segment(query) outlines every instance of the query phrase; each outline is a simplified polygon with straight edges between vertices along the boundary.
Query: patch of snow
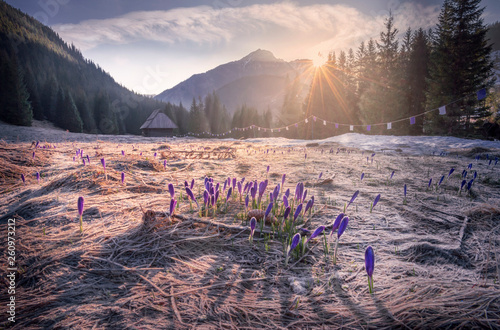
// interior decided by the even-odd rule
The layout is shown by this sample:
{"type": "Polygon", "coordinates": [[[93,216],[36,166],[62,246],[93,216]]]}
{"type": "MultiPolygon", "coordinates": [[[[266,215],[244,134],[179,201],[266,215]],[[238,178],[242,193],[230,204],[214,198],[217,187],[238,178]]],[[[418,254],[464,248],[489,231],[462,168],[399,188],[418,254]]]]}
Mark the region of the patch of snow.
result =
{"type": "Polygon", "coordinates": [[[477,147],[492,148],[500,148],[500,141],[474,140],[454,137],[432,136],[401,136],[379,135],[367,135],[356,133],[348,133],[342,135],[336,136],[321,140],[296,140],[281,138],[265,138],[247,139],[246,142],[261,143],[275,146],[288,147],[298,147],[305,146],[312,143],[318,143],[319,145],[331,143],[336,143],[343,147],[354,148],[358,148],[364,150],[372,150],[376,152],[386,151],[391,152],[402,151],[400,152],[416,155],[425,155],[440,153],[452,149],[477,147]]]}

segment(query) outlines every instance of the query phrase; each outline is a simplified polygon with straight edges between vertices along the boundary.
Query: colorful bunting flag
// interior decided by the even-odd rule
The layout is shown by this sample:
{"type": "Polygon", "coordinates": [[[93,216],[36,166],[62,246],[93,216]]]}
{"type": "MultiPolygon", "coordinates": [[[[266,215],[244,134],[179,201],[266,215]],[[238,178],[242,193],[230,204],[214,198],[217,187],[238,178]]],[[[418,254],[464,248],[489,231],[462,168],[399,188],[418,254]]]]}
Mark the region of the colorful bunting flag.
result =
{"type": "Polygon", "coordinates": [[[410,124],[412,125],[416,123],[415,117],[410,117],[410,124]]]}
{"type": "Polygon", "coordinates": [[[371,125],[367,125],[366,129],[368,130],[366,131],[371,131],[371,125]]]}
{"type": "Polygon", "coordinates": [[[392,123],[390,122],[388,123],[387,124],[387,128],[388,130],[392,129],[392,123]]]}
{"type": "Polygon", "coordinates": [[[439,114],[441,115],[445,115],[446,113],[446,106],[443,106],[439,108],[439,114]]]}
{"type": "Polygon", "coordinates": [[[354,127],[353,125],[350,125],[350,131],[353,131],[354,127]]]}

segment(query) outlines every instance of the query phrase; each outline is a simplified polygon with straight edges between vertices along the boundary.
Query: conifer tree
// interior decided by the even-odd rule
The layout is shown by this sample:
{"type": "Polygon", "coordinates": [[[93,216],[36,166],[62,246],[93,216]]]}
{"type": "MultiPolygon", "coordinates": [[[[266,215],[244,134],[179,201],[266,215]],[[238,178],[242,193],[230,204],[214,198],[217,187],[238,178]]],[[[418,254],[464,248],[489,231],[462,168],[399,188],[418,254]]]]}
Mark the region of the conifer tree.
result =
{"type": "Polygon", "coordinates": [[[489,57],[492,46],[487,44],[486,35],[487,29],[481,17],[484,9],[479,7],[481,0],[445,0],[439,17],[439,21],[434,38],[431,60],[429,86],[427,97],[427,107],[431,109],[446,105],[446,116],[440,116],[435,112],[430,113],[427,117],[426,127],[430,133],[439,134],[465,135],[470,133],[471,123],[478,119],[484,118],[490,114],[482,102],[478,102],[476,92],[483,88],[487,89],[493,85],[492,72],[493,65],[489,57]]]}

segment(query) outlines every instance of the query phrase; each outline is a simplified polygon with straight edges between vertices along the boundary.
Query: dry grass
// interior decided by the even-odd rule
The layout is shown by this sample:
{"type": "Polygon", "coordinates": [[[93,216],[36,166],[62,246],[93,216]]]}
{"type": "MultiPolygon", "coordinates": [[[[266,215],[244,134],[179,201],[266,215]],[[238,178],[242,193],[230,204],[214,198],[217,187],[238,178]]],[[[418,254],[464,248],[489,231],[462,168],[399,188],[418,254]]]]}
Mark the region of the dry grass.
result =
{"type": "MultiPolygon", "coordinates": [[[[304,158],[305,148],[292,149],[240,142],[177,140],[164,147],[159,143],[129,145],[106,142],[62,143],[55,149],[39,150],[33,164],[29,143],[1,144],[0,149],[2,247],[6,245],[6,220],[16,217],[16,256],[20,271],[16,291],[17,311],[15,329],[58,328],[111,328],[144,329],[169,328],[444,328],[500,328],[499,256],[500,252],[500,192],[497,186],[481,182],[498,182],[499,171],[482,162],[473,163],[479,174],[472,197],[458,196],[456,190],[460,173],[472,160],[468,157],[442,157],[377,154],[373,163],[366,161],[366,154],[351,149],[335,154],[320,145],[307,146],[307,162],[304,158]],[[306,226],[312,230],[322,223],[329,226],[356,189],[360,191],[358,199],[348,210],[351,222],[339,245],[339,261],[333,266],[331,252],[326,258],[322,242],[316,239],[302,258],[293,258],[285,268],[282,242],[272,235],[269,225],[257,233],[253,245],[248,242],[249,232],[238,197],[231,200],[227,211],[200,218],[179,195],[185,180],[196,179],[194,193],[199,197],[204,175],[211,175],[217,183],[234,176],[260,181],[266,178],[266,166],[271,165],[267,194],[287,174],[286,188],[294,189],[297,182],[302,181],[316,199],[316,209],[306,226]],[[374,295],[369,295],[364,265],[364,249],[369,244],[375,248],[374,295]],[[168,182],[175,185],[180,205],[176,218],[168,218],[168,182]],[[452,166],[456,169],[450,180],[446,180],[438,192],[425,190],[430,175],[438,181],[452,166]],[[78,195],[85,197],[84,232],[80,235],[76,207],[78,195]],[[85,167],[71,159],[78,147],[91,156],[91,164],[85,167]],[[383,197],[372,214],[369,210],[370,203],[379,192],[383,197]],[[402,186],[408,185],[408,203],[403,205],[402,186]],[[99,160],[101,156],[107,161],[106,179],[99,160]],[[20,172],[30,178],[25,186],[19,181],[20,172]],[[43,173],[40,185],[33,176],[38,170],[43,173]],[[125,186],[119,182],[122,170],[126,173],[125,186]],[[153,150],[161,150],[157,159],[153,159],[153,150]],[[396,173],[392,181],[386,179],[394,169],[396,173]],[[163,158],[168,160],[167,168],[163,168],[163,158]],[[366,179],[360,181],[362,171],[366,179]]],[[[1,296],[0,304],[5,306],[7,297],[1,296]]],[[[0,260],[7,260],[4,248],[0,260]]],[[[6,279],[3,268],[1,278],[6,279]]]]}

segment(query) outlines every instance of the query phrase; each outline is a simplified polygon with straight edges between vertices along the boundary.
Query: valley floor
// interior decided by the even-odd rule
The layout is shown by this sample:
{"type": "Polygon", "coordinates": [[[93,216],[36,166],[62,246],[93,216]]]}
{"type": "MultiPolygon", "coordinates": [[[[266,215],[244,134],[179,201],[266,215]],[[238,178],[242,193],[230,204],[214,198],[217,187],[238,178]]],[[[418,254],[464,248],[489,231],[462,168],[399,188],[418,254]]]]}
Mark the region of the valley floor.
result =
{"type": "MultiPolygon", "coordinates": [[[[300,141],[280,139],[226,140],[172,139],[74,134],[42,127],[22,128],[0,123],[0,245],[6,248],[8,219],[15,219],[16,293],[16,323],[10,325],[3,310],[2,324],[17,329],[57,328],[113,328],[136,329],[179,328],[459,328],[499,328],[500,322],[500,164],[495,164],[495,157],[500,157],[500,143],[431,137],[379,137],[350,134],[319,141],[300,141]],[[311,231],[321,225],[330,226],[354,193],[359,190],[357,200],[345,210],[350,219],[348,228],[339,241],[337,263],[333,264],[333,244],[327,250],[322,238],[312,240],[302,256],[293,255],[285,266],[283,239],[269,226],[259,227],[252,244],[248,239],[249,233],[244,204],[236,194],[214,214],[199,214],[196,204],[189,205],[184,188],[184,181],[195,180],[193,191],[201,207],[203,203],[203,183],[206,175],[222,185],[228,177],[247,182],[269,180],[264,199],[282,179],[282,173],[287,175],[280,195],[288,188],[293,196],[297,182],[303,182],[310,196],[315,195],[314,211],[299,222],[311,231]],[[369,244],[375,249],[374,294],[369,294],[364,264],[364,250],[369,244]],[[168,216],[170,197],[167,186],[174,183],[179,206],[172,220],[168,216]],[[467,171],[467,183],[477,174],[470,191],[459,193],[463,170],[467,171]],[[80,234],[77,199],[84,196],[83,230],[80,234]],[[370,206],[377,194],[382,194],[379,204],[370,213],[370,206]],[[91,163],[84,165],[76,153],[79,148],[91,163]],[[106,173],[99,161],[106,159],[106,173]],[[407,188],[406,202],[403,195],[404,184],[407,188]],[[22,173],[27,178],[24,185],[20,178],[22,173]],[[120,181],[122,171],[125,175],[124,185],[120,181]],[[40,140],[37,150],[31,143],[40,140]],[[41,174],[39,183],[34,175],[41,174]]],[[[0,252],[2,279],[6,281],[8,249],[0,252]]],[[[9,296],[1,294],[0,305],[6,306],[9,296]]]]}

